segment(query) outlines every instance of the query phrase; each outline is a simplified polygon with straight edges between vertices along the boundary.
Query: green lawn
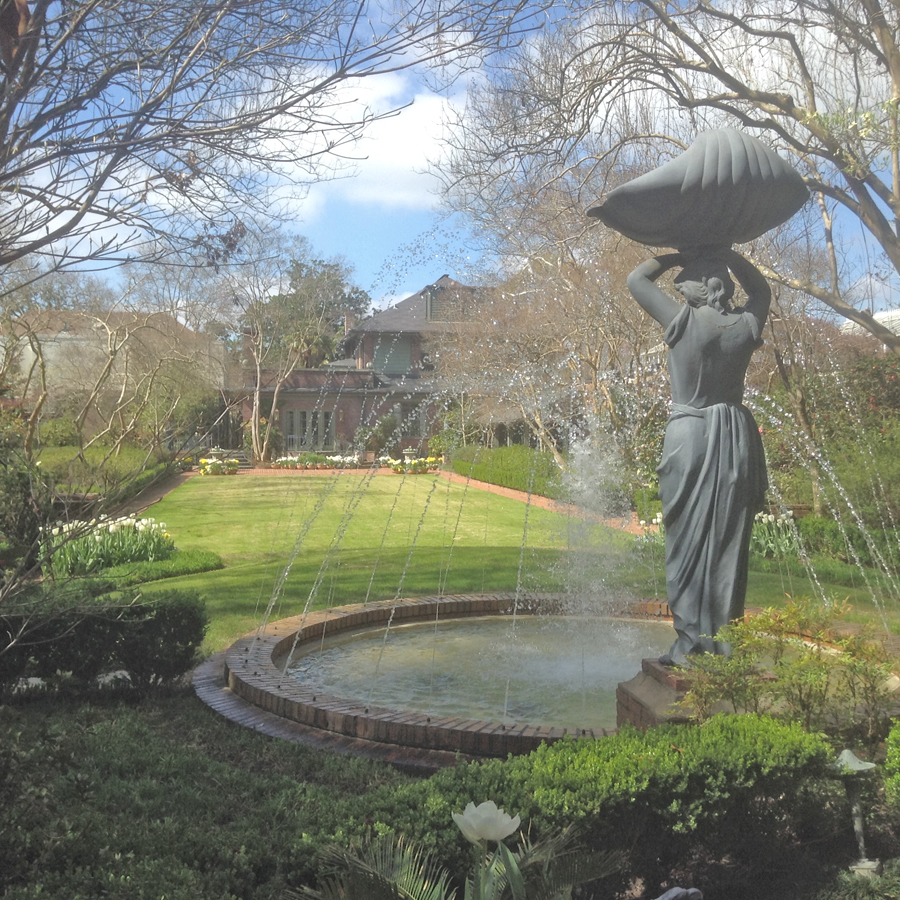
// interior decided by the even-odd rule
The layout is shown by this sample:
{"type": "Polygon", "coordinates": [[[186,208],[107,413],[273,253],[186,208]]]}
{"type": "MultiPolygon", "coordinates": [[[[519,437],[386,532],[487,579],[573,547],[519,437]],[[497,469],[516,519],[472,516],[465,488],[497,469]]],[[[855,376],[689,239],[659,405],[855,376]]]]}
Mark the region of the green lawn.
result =
{"type": "MultiPolygon", "coordinates": [[[[113,486],[119,486],[136,476],[148,463],[147,452],[134,447],[123,447],[119,453],[108,458],[109,448],[94,445],[84,451],[84,461],[78,459],[79,448],[71,446],[41,448],[38,457],[43,470],[51,475],[60,490],[85,491],[106,490],[113,486]]],[[[153,467],[158,462],[151,458],[148,466],[153,467]]]]}
{"type": "MultiPolygon", "coordinates": [[[[205,596],[212,621],[206,649],[219,650],[258,625],[275,594],[272,616],[283,617],[310,608],[425,594],[515,590],[517,583],[530,590],[606,591],[611,598],[658,596],[665,592],[661,560],[636,547],[632,537],[618,530],[586,525],[575,519],[432,476],[399,477],[355,472],[314,476],[241,476],[230,478],[193,478],[153,507],[150,514],[165,522],[180,548],[212,550],[222,556],[226,569],[147,584],[146,590],[180,587],[197,589],[205,596]],[[296,553],[282,591],[275,589],[292,555],[296,553]]],[[[751,571],[747,604],[763,606],[781,603],[787,594],[810,595],[808,581],[751,571]]],[[[865,615],[875,610],[867,591],[825,585],[830,596],[849,599],[865,615]]]]}
{"type": "Polygon", "coordinates": [[[152,516],[164,522],[180,548],[211,549],[222,556],[226,569],[147,585],[147,589],[182,587],[195,588],[205,595],[213,623],[207,643],[209,650],[219,649],[258,625],[288,561],[297,553],[272,613],[279,617],[301,612],[308,602],[312,608],[402,596],[515,589],[520,579],[523,588],[559,591],[597,571],[597,582],[630,558],[631,537],[600,526],[586,526],[570,518],[431,476],[401,477],[346,473],[317,476],[242,476],[234,478],[194,478],[152,507],[152,516]]]}

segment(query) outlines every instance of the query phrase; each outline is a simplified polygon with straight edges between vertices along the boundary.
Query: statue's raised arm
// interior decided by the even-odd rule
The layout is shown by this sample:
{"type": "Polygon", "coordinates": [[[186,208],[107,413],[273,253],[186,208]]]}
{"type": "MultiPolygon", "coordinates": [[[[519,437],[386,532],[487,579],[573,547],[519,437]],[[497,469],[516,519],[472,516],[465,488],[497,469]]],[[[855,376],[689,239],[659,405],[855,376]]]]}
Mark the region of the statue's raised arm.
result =
{"type": "Polygon", "coordinates": [[[627,285],[630,291],[639,304],[647,313],[664,327],[667,327],[681,309],[681,304],[662,291],[655,283],[656,279],[671,268],[684,265],[683,255],[675,253],[657,257],[644,261],[628,276],[627,285]]]}
{"type": "Polygon", "coordinates": [[[767,318],[771,301],[771,291],[767,282],[764,277],[752,263],[734,250],[728,250],[726,257],[726,261],[729,268],[733,273],[743,289],[747,297],[747,301],[743,309],[757,318],[762,329],[767,318]]]}

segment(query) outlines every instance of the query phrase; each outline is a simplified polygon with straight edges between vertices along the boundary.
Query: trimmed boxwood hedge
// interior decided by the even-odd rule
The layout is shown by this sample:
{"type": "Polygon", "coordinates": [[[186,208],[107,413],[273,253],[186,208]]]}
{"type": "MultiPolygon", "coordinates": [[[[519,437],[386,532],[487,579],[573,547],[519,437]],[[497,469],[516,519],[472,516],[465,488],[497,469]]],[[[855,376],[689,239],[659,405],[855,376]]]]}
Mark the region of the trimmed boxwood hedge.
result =
{"type": "Polygon", "coordinates": [[[477,480],[543,496],[553,499],[564,499],[562,473],[552,454],[547,451],[539,451],[523,445],[515,445],[507,447],[489,448],[478,446],[460,447],[454,451],[451,464],[455,473],[477,480]]]}
{"type": "Polygon", "coordinates": [[[752,867],[785,853],[793,836],[806,827],[804,791],[825,773],[832,754],[822,737],[765,716],[717,716],[702,726],[663,726],[645,733],[627,728],[615,736],[595,741],[566,741],[542,747],[531,754],[502,761],[468,763],[442,771],[424,782],[378,791],[335,809],[335,838],[342,841],[367,831],[397,831],[430,847],[452,871],[464,871],[470,851],[452,821],[450,813],[462,810],[469,801],[493,800],[511,814],[519,814],[537,839],[573,825],[584,843],[595,848],[627,852],[629,877],[639,876],[660,882],[673,867],[684,863],[702,847],[709,857],[752,867]]]}
{"type": "Polygon", "coordinates": [[[34,677],[52,679],[62,672],[87,683],[104,674],[125,671],[132,685],[145,690],[180,678],[195,665],[208,625],[205,603],[196,592],[171,590],[158,592],[147,598],[135,593],[117,598],[103,596],[91,598],[87,587],[82,593],[43,595],[0,614],[0,686],[13,687],[20,678],[34,677]]]}

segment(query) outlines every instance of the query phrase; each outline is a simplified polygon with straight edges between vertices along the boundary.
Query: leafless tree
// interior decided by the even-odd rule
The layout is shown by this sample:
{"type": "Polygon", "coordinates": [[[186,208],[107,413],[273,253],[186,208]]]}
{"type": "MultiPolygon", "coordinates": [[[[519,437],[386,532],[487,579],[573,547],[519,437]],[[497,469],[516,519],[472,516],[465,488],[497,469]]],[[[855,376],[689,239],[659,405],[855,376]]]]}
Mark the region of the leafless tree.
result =
{"type": "Polygon", "coordinates": [[[527,29],[534,7],[523,0],[406,0],[388,5],[332,0],[235,0],[82,0],[73,4],[47,0],[1,0],[0,19],[0,267],[38,253],[57,266],[89,260],[120,260],[146,248],[192,247],[214,264],[235,248],[243,209],[273,212],[272,197],[332,174],[343,148],[383,113],[360,108],[352,91],[362,80],[419,65],[446,63],[456,71],[499,46],[510,45],[527,29]]]}
{"type": "Polygon", "coordinates": [[[172,311],[140,305],[128,291],[119,296],[92,280],[68,272],[41,280],[44,289],[61,281],[75,281],[84,293],[65,306],[50,305],[35,296],[21,299],[22,290],[9,296],[18,302],[8,303],[0,315],[0,329],[3,339],[0,373],[4,373],[8,397],[16,402],[25,416],[23,450],[29,460],[33,456],[41,422],[63,418],[71,425],[80,454],[93,445],[102,446],[107,457],[117,455],[123,444],[142,445],[150,454],[171,436],[178,409],[204,388],[215,395],[223,384],[224,347],[210,334],[197,333],[184,325],[172,311]]]}
{"type": "MultiPolygon", "coordinates": [[[[509,266],[519,266],[496,290],[485,292],[470,321],[461,324],[458,337],[437,353],[440,376],[471,397],[479,397],[485,410],[493,403],[515,409],[544,447],[552,451],[562,467],[561,441],[572,428],[587,432],[602,422],[628,457],[644,419],[657,401],[657,379],[647,371],[652,349],[660,340],[648,319],[640,315],[623,287],[625,276],[636,261],[635,249],[594,230],[577,241],[563,239],[565,215],[552,205],[544,208],[539,222],[537,206],[532,211],[532,234],[538,235],[528,249],[520,242],[521,256],[511,251],[509,266]]],[[[508,248],[514,242],[514,233],[504,240],[508,248]]]]}
{"type": "Polygon", "coordinates": [[[271,455],[281,392],[296,369],[317,365],[327,358],[347,312],[364,315],[370,306],[370,297],[351,283],[351,268],[341,260],[323,260],[316,257],[308,239],[263,230],[250,234],[238,255],[222,268],[221,274],[212,286],[218,297],[218,307],[224,311],[230,306],[230,323],[240,347],[243,382],[242,390],[250,399],[250,445],[254,458],[267,461],[271,455]]]}
{"type": "Polygon", "coordinates": [[[521,199],[523,183],[535,197],[548,187],[584,208],[616,184],[683,150],[697,131],[720,126],[739,126],[764,138],[799,168],[815,197],[806,215],[794,223],[795,229],[819,220],[815,233],[796,231],[795,237],[823,247],[828,264],[817,272],[793,268],[784,260],[763,269],[769,277],[805,293],[871,332],[895,353],[900,353],[900,340],[871,316],[872,294],[896,291],[900,268],[900,140],[898,136],[900,60],[898,7],[872,0],[855,3],[812,0],[726,3],[722,2],[586,0],[524,48],[497,61],[473,92],[453,140],[445,184],[455,205],[483,221],[492,208],[514,210],[510,218],[521,222],[528,205],[506,203],[521,199]]]}

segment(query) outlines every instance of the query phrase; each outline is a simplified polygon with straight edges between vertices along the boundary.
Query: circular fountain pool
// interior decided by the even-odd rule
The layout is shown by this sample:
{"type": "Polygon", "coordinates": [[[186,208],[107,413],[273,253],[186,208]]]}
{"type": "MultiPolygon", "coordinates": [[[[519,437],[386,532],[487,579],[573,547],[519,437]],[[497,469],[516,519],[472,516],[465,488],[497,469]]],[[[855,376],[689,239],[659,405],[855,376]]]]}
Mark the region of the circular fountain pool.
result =
{"type": "Polygon", "coordinates": [[[668,610],[661,602],[637,603],[619,610],[620,616],[575,620],[573,631],[565,626],[570,599],[557,595],[494,594],[419,598],[339,607],[273,622],[237,642],[225,653],[225,679],[232,693],[267,712],[311,728],[348,737],[411,748],[457,752],[473,756],[501,756],[532,751],[543,742],[570,736],[601,737],[615,728],[614,697],[617,682],[626,680],[640,669],[642,657],[658,655],[671,641],[671,627],[658,621],[668,610]],[[494,617],[501,617],[501,636],[491,637],[453,674],[434,666],[438,655],[450,659],[460,654],[453,647],[453,631],[442,626],[451,620],[463,620],[477,634],[488,634],[494,617]],[[402,675],[407,684],[391,697],[380,692],[380,681],[390,684],[382,645],[395,646],[401,669],[412,655],[425,659],[417,674],[402,675]],[[339,660],[350,645],[362,646],[363,662],[342,663],[350,680],[342,682],[322,663],[332,657],[339,660]],[[535,650],[523,642],[524,631],[543,631],[544,652],[535,650]],[[474,706],[458,706],[449,683],[465,686],[474,706]],[[529,698],[512,689],[515,679],[539,686],[529,698]],[[409,640],[418,630],[423,636],[421,650],[411,650],[409,640]],[[520,673],[500,668],[504,656],[520,673]],[[563,669],[568,670],[566,690],[559,684],[563,669]],[[566,710],[560,714],[562,693],[567,693],[566,710]],[[654,622],[634,623],[633,618],[658,619],[654,622]],[[437,696],[440,706],[430,705],[437,696]]]}
{"type": "Polygon", "coordinates": [[[474,619],[456,619],[383,628],[336,636],[293,657],[286,673],[295,683],[319,694],[331,694],[369,706],[400,709],[440,718],[462,718],[557,727],[586,727],[612,729],[616,727],[616,686],[634,675],[637,659],[660,656],[671,645],[671,626],[657,622],[590,616],[493,616],[474,619]]]}

